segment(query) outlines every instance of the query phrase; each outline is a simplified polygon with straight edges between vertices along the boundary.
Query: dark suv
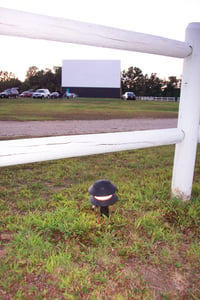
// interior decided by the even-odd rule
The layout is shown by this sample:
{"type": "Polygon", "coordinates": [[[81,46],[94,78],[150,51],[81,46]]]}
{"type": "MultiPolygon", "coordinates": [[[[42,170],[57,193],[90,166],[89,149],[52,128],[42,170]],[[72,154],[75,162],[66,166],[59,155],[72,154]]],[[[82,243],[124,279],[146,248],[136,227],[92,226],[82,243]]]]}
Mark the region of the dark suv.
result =
{"type": "Polygon", "coordinates": [[[15,98],[19,95],[18,88],[9,88],[11,89],[7,89],[0,93],[0,98],[15,98]]]}

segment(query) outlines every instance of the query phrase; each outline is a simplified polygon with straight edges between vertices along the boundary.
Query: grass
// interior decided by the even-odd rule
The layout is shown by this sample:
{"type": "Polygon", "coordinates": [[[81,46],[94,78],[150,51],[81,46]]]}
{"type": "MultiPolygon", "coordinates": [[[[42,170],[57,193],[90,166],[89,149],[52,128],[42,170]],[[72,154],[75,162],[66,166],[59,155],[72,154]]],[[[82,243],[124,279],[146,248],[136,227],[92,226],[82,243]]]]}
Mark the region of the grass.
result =
{"type": "MultiPolygon", "coordinates": [[[[198,150],[193,187],[192,199],[188,202],[182,202],[176,199],[172,199],[170,195],[174,146],[161,147],[99,155],[1,168],[0,177],[0,207],[1,211],[0,224],[0,299],[20,300],[25,299],[35,300],[40,299],[87,299],[91,300],[152,299],[200,299],[200,252],[199,248],[200,232],[200,147],[198,150]],[[107,178],[117,185],[119,201],[110,208],[110,218],[100,217],[99,211],[93,213],[89,200],[88,187],[99,178],[107,178]]],[[[79,99],[74,100],[35,100],[29,99],[1,100],[0,120],[39,120],[132,118],[137,117],[177,117],[178,103],[138,101],[124,102],[118,99],[79,99]]]]}
{"type": "Polygon", "coordinates": [[[76,119],[80,120],[97,119],[124,118],[177,118],[178,102],[172,102],[138,101],[123,101],[120,99],[99,99],[79,98],[74,100],[66,99],[52,100],[30,99],[22,99],[17,99],[9,100],[1,99],[0,103],[1,108],[0,113],[0,120],[30,121],[41,120],[71,120],[76,119]]]}
{"type": "MultiPolygon", "coordinates": [[[[168,146],[142,150],[121,152],[112,154],[96,155],[85,157],[1,168],[0,179],[1,184],[0,193],[1,218],[0,225],[1,236],[0,247],[0,299],[116,299],[200,299],[200,252],[199,247],[200,229],[200,147],[198,150],[193,189],[192,199],[186,203],[171,198],[170,192],[174,147],[168,146]],[[99,212],[94,213],[89,202],[88,188],[96,179],[106,178],[117,184],[119,201],[110,208],[110,218],[100,217],[99,212]]],[[[137,105],[137,102],[132,103],[124,105],[137,105]]]]}

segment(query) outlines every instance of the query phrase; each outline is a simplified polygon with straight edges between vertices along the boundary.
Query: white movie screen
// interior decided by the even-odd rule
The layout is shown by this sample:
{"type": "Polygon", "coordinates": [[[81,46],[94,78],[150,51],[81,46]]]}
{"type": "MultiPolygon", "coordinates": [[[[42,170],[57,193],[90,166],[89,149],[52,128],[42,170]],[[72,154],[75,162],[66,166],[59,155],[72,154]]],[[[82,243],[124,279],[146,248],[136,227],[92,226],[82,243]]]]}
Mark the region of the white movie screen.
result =
{"type": "Polygon", "coordinates": [[[120,88],[120,60],[63,60],[62,67],[62,86],[67,87],[74,87],[107,88],[120,88]]]}

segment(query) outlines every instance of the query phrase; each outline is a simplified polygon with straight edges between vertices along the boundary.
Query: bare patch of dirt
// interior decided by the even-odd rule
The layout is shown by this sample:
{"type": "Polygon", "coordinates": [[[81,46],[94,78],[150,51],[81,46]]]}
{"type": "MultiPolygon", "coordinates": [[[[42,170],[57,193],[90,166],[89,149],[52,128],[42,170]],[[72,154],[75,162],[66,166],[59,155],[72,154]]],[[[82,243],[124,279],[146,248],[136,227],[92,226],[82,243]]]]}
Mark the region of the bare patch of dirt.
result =
{"type": "Polygon", "coordinates": [[[148,119],[123,119],[101,120],[76,120],[54,121],[29,121],[25,122],[15,121],[0,121],[0,139],[24,138],[31,137],[60,136],[65,135],[91,134],[94,133],[119,132],[156,129],[173,128],[177,127],[177,119],[148,119]]]}
{"type": "Polygon", "coordinates": [[[10,290],[7,294],[0,286],[0,299],[6,300],[15,299],[15,294],[16,296],[17,291],[21,290],[22,296],[23,297],[19,299],[27,299],[31,300],[42,299],[58,299],[63,300],[67,299],[63,296],[63,291],[57,287],[57,284],[50,274],[45,273],[41,272],[39,275],[31,273],[26,273],[26,274],[22,279],[21,281],[16,281],[11,287],[10,285],[10,290]]]}
{"type": "Polygon", "coordinates": [[[6,257],[6,244],[9,243],[12,238],[12,234],[8,232],[0,232],[0,244],[1,242],[0,249],[0,258],[2,259],[6,257]]]}
{"type": "Polygon", "coordinates": [[[185,279],[182,274],[177,271],[168,270],[164,270],[158,267],[157,268],[152,266],[144,266],[141,268],[141,272],[143,276],[143,277],[152,291],[154,292],[154,295],[156,299],[160,299],[160,295],[164,295],[168,293],[172,296],[174,293],[174,297],[175,295],[184,296],[185,292],[188,287],[188,283],[185,279]]]}

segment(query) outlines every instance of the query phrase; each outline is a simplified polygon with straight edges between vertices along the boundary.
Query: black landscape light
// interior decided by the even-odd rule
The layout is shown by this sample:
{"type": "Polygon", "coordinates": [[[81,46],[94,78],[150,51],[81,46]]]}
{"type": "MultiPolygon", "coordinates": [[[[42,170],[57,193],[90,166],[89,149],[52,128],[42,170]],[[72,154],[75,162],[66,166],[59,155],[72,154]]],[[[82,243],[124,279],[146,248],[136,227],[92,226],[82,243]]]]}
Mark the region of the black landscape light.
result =
{"type": "Polygon", "coordinates": [[[90,194],[90,200],[91,204],[95,207],[100,207],[100,211],[101,215],[106,215],[108,218],[109,214],[109,206],[112,205],[117,202],[118,198],[118,197],[115,193],[117,190],[117,188],[111,181],[103,179],[95,182],[94,184],[89,187],[88,191],[90,194]]]}

